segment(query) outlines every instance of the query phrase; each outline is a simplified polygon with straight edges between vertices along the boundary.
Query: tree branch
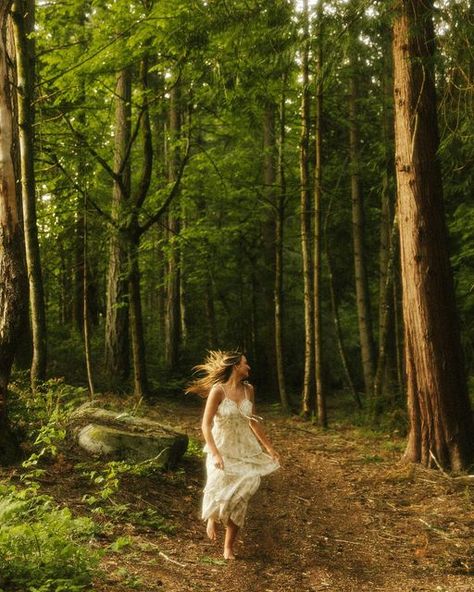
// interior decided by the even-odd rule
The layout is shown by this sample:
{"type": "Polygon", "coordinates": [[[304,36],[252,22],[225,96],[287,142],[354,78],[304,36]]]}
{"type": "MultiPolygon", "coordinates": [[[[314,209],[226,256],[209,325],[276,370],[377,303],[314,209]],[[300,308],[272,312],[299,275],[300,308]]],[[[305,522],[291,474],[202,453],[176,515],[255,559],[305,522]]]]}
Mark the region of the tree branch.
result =
{"type": "Polygon", "coordinates": [[[185,154],[181,162],[176,180],[169,194],[163,203],[153,216],[152,216],[143,224],[139,228],[139,235],[145,233],[152,225],[156,223],[167,210],[178,193],[180,186],[182,177],[186,166],[190,156],[190,140],[188,136],[187,141],[187,145],[185,154]]]}

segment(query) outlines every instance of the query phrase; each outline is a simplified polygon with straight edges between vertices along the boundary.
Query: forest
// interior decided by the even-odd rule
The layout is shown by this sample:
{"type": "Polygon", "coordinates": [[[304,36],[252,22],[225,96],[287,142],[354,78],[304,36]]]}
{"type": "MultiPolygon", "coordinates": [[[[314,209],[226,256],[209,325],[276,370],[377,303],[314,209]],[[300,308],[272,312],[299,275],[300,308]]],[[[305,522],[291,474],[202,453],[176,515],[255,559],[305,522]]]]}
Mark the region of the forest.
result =
{"type": "Polygon", "coordinates": [[[461,0],[0,0],[0,592],[249,590],[418,591],[468,592],[474,573],[472,502],[474,495],[474,2],[461,0]],[[258,409],[282,457],[282,470],[267,480],[251,505],[248,529],[242,535],[244,565],[228,566],[202,534],[198,507],[203,485],[202,399],[184,392],[196,367],[211,351],[239,351],[249,360],[258,409]],[[157,423],[188,443],[175,459],[159,453],[131,458],[89,456],[78,444],[76,422],[96,421],[93,410],[118,423],[124,416],[157,423]]]}

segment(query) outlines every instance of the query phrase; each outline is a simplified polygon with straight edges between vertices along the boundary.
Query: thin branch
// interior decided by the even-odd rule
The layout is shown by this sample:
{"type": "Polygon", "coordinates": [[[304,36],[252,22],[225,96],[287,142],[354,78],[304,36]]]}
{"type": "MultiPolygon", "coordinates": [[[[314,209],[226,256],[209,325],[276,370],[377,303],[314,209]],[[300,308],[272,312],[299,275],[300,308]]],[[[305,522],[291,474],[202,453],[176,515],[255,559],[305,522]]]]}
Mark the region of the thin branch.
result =
{"type": "Polygon", "coordinates": [[[140,226],[138,231],[139,235],[143,234],[154,224],[159,221],[161,217],[168,209],[171,203],[178,193],[180,186],[182,177],[190,155],[190,140],[188,136],[186,151],[181,163],[176,180],[168,196],[160,207],[145,223],[140,226]]]}
{"type": "Polygon", "coordinates": [[[119,228],[118,224],[113,219],[109,214],[101,209],[94,200],[91,199],[87,192],[83,190],[81,186],[75,181],[71,175],[67,170],[60,162],[56,154],[52,152],[50,152],[52,158],[55,166],[59,168],[77,191],[86,199],[88,204],[89,204],[109,223],[118,230],[119,228]]]}
{"type": "Polygon", "coordinates": [[[85,137],[82,133],[76,130],[65,113],[63,117],[72,133],[79,139],[81,143],[102,166],[105,170],[118,185],[123,193],[126,193],[121,176],[114,171],[103,157],[99,155],[97,151],[91,146],[90,146],[85,137]]]}

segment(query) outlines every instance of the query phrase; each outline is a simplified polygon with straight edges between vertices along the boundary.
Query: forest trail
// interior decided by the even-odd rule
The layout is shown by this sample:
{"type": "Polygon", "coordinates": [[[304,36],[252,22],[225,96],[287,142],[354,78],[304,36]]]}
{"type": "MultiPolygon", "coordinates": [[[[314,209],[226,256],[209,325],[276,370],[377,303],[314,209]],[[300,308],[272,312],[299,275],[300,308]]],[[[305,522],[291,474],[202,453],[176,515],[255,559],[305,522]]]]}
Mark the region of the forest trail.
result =
{"type": "MultiPolygon", "coordinates": [[[[95,580],[94,592],[294,592],[471,592],[474,588],[474,518],[472,511],[474,484],[448,478],[439,472],[398,464],[404,440],[339,426],[323,431],[297,419],[280,417],[264,407],[258,411],[264,416],[265,428],[282,457],[282,469],[262,481],[262,486],[251,502],[245,528],[240,533],[236,561],[226,563],[222,558],[222,530],[216,546],[207,539],[199,514],[203,483],[203,461],[195,456],[185,457],[183,469],[160,476],[125,476],[115,503],[129,504],[129,509],[154,508],[175,528],[171,531],[161,533],[137,522],[117,521],[99,539],[98,545],[106,549],[120,536],[130,541],[115,553],[108,552],[101,562],[105,575],[95,580]]],[[[84,493],[93,493],[90,484],[73,469],[73,463],[62,462],[57,470],[52,466],[44,485],[45,491],[78,513],[90,513],[82,499],[84,493]]],[[[201,439],[199,426],[201,411],[196,405],[161,404],[146,410],[149,416],[175,426],[196,441],[201,439]]]]}
{"type": "MultiPolygon", "coordinates": [[[[281,452],[283,469],[262,481],[262,486],[252,501],[245,528],[239,537],[238,560],[227,563],[221,559],[221,535],[218,546],[206,540],[204,526],[198,519],[203,477],[201,463],[192,463],[186,470],[186,493],[183,497],[167,491],[168,500],[175,499],[172,509],[173,521],[179,524],[176,534],[153,541],[157,550],[142,555],[139,561],[132,555],[128,568],[145,584],[145,590],[175,592],[291,592],[313,592],[327,590],[333,592],[377,591],[392,592],[470,592],[474,585],[472,536],[474,521],[471,511],[473,491],[439,474],[396,464],[400,451],[394,450],[387,437],[352,438],[353,431],[340,429],[323,432],[307,424],[266,414],[265,426],[275,446],[281,452]]],[[[172,412],[174,422],[194,438],[199,438],[199,410],[189,409],[178,418],[172,412]]],[[[128,589],[115,586],[115,591],[128,589]]]]}

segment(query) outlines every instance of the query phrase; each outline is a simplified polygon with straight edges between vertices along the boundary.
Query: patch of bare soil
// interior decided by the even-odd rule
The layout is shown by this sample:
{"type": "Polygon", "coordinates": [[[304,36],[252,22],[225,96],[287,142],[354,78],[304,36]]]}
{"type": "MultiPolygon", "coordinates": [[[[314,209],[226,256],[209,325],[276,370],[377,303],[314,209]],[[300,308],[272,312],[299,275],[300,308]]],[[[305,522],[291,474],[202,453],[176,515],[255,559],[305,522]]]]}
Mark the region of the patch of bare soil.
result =
{"type": "MultiPolygon", "coordinates": [[[[474,498],[473,479],[452,479],[439,472],[398,464],[402,441],[339,427],[323,431],[295,419],[281,418],[263,409],[266,429],[282,457],[283,469],[262,481],[262,486],[252,501],[245,528],[240,532],[237,561],[224,562],[222,558],[222,530],[218,545],[209,542],[199,515],[203,478],[203,459],[187,457],[183,470],[156,477],[127,477],[122,485],[119,498],[135,508],[155,508],[175,527],[173,532],[163,533],[125,521],[106,533],[99,545],[109,546],[117,536],[128,537],[130,544],[116,553],[107,553],[102,562],[106,575],[97,580],[93,589],[98,592],[122,592],[133,590],[148,592],[280,592],[353,591],[416,592],[468,592],[474,590],[474,552],[472,503],[474,498]]],[[[80,513],[86,513],[87,509],[81,499],[84,493],[92,493],[90,485],[66,462],[60,471],[51,471],[44,484],[45,490],[80,513]]],[[[196,440],[200,439],[199,427],[201,410],[197,407],[161,406],[150,410],[150,416],[174,425],[196,440]]]]}

